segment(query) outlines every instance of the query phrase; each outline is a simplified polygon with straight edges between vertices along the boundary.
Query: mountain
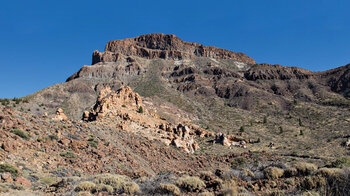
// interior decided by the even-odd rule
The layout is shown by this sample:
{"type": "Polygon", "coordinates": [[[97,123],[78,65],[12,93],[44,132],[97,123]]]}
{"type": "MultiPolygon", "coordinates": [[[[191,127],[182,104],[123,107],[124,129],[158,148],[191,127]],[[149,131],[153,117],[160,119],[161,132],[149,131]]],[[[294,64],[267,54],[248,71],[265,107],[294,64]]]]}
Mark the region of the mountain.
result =
{"type": "Polygon", "coordinates": [[[329,190],[340,195],[335,189],[349,190],[347,169],[323,168],[350,165],[348,142],[350,126],[350,83],[350,65],[323,72],[314,72],[300,68],[256,63],[254,59],[245,54],[183,41],[174,35],[149,34],[133,38],[108,42],[104,52],[94,51],[92,57],[92,65],[85,65],[63,83],[49,87],[20,99],[3,100],[0,112],[1,126],[1,158],[4,164],[11,164],[21,168],[22,181],[30,180],[32,191],[76,194],[86,189],[79,186],[81,181],[94,187],[89,189],[90,193],[108,192],[106,186],[100,190],[95,187],[102,184],[112,186],[110,194],[131,193],[129,187],[138,187],[137,194],[196,194],[201,193],[229,195],[229,191],[256,194],[275,194],[278,190],[290,195],[300,194],[305,190],[315,190],[322,194],[329,190]],[[123,182],[117,186],[111,182],[116,178],[123,182]],[[51,178],[52,183],[41,182],[51,178]],[[114,173],[106,176],[99,173],[114,173]],[[188,185],[196,181],[196,185],[188,185]],[[288,180],[295,183],[288,184],[288,180]]]}

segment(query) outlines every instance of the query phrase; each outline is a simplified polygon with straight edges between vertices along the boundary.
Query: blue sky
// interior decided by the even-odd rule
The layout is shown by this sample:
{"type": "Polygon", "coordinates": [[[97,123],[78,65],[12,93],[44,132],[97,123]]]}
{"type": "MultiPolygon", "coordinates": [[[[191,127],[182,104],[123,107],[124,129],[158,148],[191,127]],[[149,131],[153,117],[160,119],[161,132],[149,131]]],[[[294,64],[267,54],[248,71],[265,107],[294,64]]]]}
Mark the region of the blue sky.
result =
{"type": "Polygon", "coordinates": [[[159,33],[174,34],[186,41],[196,42],[245,53],[253,58],[259,63],[279,64],[289,66],[297,66],[315,71],[321,71],[340,66],[350,63],[350,18],[349,13],[350,1],[342,0],[327,1],[323,0],[250,0],[240,1],[232,0],[210,1],[205,0],[151,1],[118,1],[62,0],[58,1],[16,0],[2,1],[0,8],[0,68],[0,97],[14,98],[27,95],[54,84],[62,82],[81,67],[86,64],[91,64],[91,57],[93,50],[97,49],[103,51],[105,45],[109,40],[122,39],[149,33],[159,33]]]}

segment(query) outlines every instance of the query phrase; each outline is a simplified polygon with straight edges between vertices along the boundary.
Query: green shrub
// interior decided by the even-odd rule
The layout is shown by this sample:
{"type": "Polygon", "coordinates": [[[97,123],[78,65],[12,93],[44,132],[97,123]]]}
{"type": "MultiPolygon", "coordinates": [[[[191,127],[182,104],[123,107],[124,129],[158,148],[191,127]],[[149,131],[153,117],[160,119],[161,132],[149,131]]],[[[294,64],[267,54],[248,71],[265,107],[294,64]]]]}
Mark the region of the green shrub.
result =
{"type": "Polygon", "coordinates": [[[299,125],[299,126],[303,126],[302,120],[300,118],[298,119],[299,125]]]}
{"type": "Polygon", "coordinates": [[[240,128],[240,132],[244,132],[245,130],[244,126],[241,126],[240,128]]]}
{"type": "Polygon", "coordinates": [[[165,194],[180,195],[181,193],[180,189],[175,185],[173,184],[162,184],[162,182],[158,188],[158,191],[156,191],[162,194],[165,194]]]}
{"type": "Polygon", "coordinates": [[[139,106],[138,111],[139,113],[143,113],[144,111],[143,112],[143,107],[141,106],[139,106]]]}
{"type": "Polygon", "coordinates": [[[31,138],[30,134],[19,129],[13,129],[12,131],[11,129],[11,133],[12,133],[26,140],[29,140],[31,138]]]}
{"type": "Polygon", "coordinates": [[[277,179],[283,176],[284,172],[284,170],[276,167],[268,167],[264,169],[264,174],[267,179],[277,179]]]}
{"type": "Polygon", "coordinates": [[[263,121],[264,124],[268,123],[267,122],[267,116],[264,116],[263,121]]]}
{"type": "Polygon", "coordinates": [[[284,131],[282,126],[279,127],[280,133],[281,135],[284,131]]]}
{"type": "Polygon", "coordinates": [[[16,176],[17,178],[19,174],[19,170],[16,167],[9,164],[5,164],[7,163],[3,164],[0,164],[0,173],[7,172],[8,172],[12,175],[11,176],[15,178],[16,176]]]}
{"type": "Polygon", "coordinates": [[[202,180],[197,177],[185,176],[187,177],[182,177],[177,180],[176,184],[182,188],[188,191],[193,192],[203,190],[205,188],[205,184],[202,180]]]}
{"type": "Polygon", "coordinates": [[[300,134],[299,135],[303,136],[304,134],[303,130],[300,130],[300,134]]]}
{"type": "Polygon", "coordinates": [[[61,152],[60,155],[61,156],[65,158],[75,158],[76,157],[74,153],[70,151],[64,151],[66,152],[61,152]]]}

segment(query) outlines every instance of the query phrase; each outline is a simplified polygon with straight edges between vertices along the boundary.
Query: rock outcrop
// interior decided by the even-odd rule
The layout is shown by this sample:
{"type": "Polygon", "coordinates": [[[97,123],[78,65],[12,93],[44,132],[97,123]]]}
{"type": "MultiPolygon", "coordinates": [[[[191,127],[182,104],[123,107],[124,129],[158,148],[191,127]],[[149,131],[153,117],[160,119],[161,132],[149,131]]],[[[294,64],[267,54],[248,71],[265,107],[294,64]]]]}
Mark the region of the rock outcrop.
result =
{"type": "Polygon", "coordinates": [[[105,48],[105,52],[94,51],[92,64],[95,64],[99,62],[113,62],[117,61],[120,54],[130,56],[138,56],[144,58],[153,59],[157,58],[166,59],[182,59],[198,57],[208,57],[218,59],[232,59],[237,61],[252,64],[256,63],[253,59],[242,53],[237,53],[227,50],[209,46],[204,46],[200,44],[196,43],[192,43],[183,41],[174,35],[156,34],[148,34],[146,35],[142,35],[138,37],[128,39],[111,41],[107,44],[105,48]]]}
{"type": "Polygon", "coordinates": [[[83,115],[83,120],[87,121],[91,121],[105,117],[105,116],[122,115],[123,118],[128,118],[124,111],[122,113],[123,108],[128,108],[128,110],[132,110],[139,113],[139,110],[144,108],[141,98],[138,94],[133,92],[130,87],[122,87],[116,92],[112,91],[110,87],[108,86],[101,90],[98,98],[96,103],[91,112],[85,111],[83,115]]]}
{"type": "Polygon", "coordinates": [[[68,119],[68,117],[66,116],[61,108],[59,108],[59,110],[58,108],[54,117],[52,119],[56,121],[67,121],[68,119]]]}
{"type": "Polygon", "coordinates": [[[238,138],[232,135],[228,135],[228,136],[225,134],[220,132],[215,135],[215,138],[214,143],[218,143],[223,145],[226,146],[236,146],[244,148],[246,148],[246,146],[247,142],[245,140],[241,139],[238,138]]]}
{"type": "Polygon", "coordinates": [[[116,91],[112,91],[110,87],[108,86],[101,90],[95,105],[90,112],[88,111],[84,111],[83,116],[83,121],[95,121],[100,122],[107,121],[111,119],[118,123],[117,127],[124,131],[134,131],[140,127],[144,130],[150,130],[147,132],[143,132],[144,135],[157,139],[168,145],[174,145],[175,147],[183,149],[185,152],[192,153],[200,147],[195,140],[196,137],[209,137],[215,135],[211,132],[209,132],[197,126],[190,123],[179,123],[175,125],[163,119],[157,115],[146,109],[142,102],[141,96],[133,91],[130,87],[122,87],[116,91]]]}

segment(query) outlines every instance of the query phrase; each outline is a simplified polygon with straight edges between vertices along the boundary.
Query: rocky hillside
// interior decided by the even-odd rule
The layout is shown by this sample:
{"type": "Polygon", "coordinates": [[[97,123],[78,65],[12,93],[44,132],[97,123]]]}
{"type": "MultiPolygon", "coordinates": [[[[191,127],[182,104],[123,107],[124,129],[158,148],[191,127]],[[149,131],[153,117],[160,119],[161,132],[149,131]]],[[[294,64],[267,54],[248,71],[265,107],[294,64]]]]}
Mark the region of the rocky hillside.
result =
{"type": "Polygon", "coordinates": [[[299,68],[257,63],[247,55],[209,46],[183,41],[174,35],[150,34],[133,38],[108,42],[104,52],[93,51],[92,65],[85,65],[63,83],[52,86],[20,99],[1,100],[0,125],[1,136],[0,141],[0,171],[2,179],[1,190],[13,193],[14,189],[24,189],[30,192],[62,195],[91,194],[135,194],[212,195],[259,194],[263,195],[283,193],[293,195],[313,190],[322,194],[333,193],[338,196],[347,193],[338,190],[349,190],[348,177],[350,134],[349,65],[323,72],[314,72],[299,68]]]}

